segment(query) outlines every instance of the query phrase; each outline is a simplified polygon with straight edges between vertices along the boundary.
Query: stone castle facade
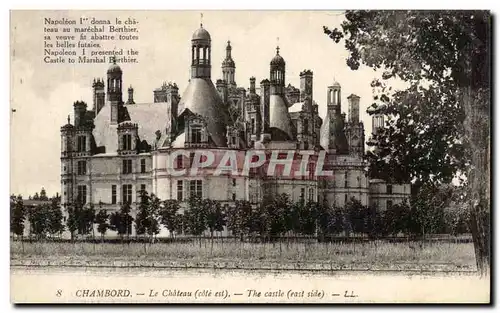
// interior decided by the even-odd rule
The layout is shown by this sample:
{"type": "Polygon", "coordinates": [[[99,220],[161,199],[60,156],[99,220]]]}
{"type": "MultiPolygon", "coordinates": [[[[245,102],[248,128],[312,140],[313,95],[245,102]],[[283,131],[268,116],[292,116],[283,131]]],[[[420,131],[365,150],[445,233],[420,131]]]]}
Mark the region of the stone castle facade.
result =
{"type": "MultiPolygon", "coordinates": [[[[80,201],[110,210],[117,210],[124,201],[131,203],[134,212],[140,189],[155,194],[162,200],[177,199],[183,202],[194,195],[230,204],[237,200],[246,200],[258,204],[266,194],[287,193],[294,201],[307,200],[321,201],[330,205],[343,206],[353,197],[365,205],[375,205],[384,210],[410,196],[410,184],[389,185],[380,180],[371,180],[367,177],[366,164],[363,158],[365,146],[364,124],[359,118],[360,98],[352,93],[348,98],[348,119],[342,111],[341,85],[336,82],[327,87],[327,113],[322,119],[318,113],[318,106],[313,96],[313,72],[307,69],[300,73],[300,88],[286,84],[286,63],[278,48],[270,63],[270,76],[262,80],[258,89],[254,76],[249,79],[249,89],[240,86],[235,82],[236,64],[232,57],[231,43],[227,43],[226,56],[222,63],[222,78],[212,83],[211,36],[202,26],[191,37],[191,80],[181,96],[176,83],[165,83],[153,91],[153,101],[146,103],[135,103],[133,87],[127,89],[127,101],[123,99],[123,73],[116,61],[107,69],[107,80],[93,80],[93,105],[91,109],[83,102],[74,102],[74,122],[61,126],[61,201],[63,205],[80,201]],[[202,149],[223,152],[255,149],[285,153],[308,150],[311,154],[309,167],[313,168],[320,151],[326,151],[325,167],[333,172],[333,176],[327,179],[314,176],[297,178],[277,175],[270,177],[253,170],[247,175],[205,175],[214,168],[207,167],[199,176],[173,176],[167,167],[172,163],[177,168],[188,168],[193,161],[193,152],[202,149]]],[[[383,127],[383,116],[374,116],[374,128],[383,127]]]]}

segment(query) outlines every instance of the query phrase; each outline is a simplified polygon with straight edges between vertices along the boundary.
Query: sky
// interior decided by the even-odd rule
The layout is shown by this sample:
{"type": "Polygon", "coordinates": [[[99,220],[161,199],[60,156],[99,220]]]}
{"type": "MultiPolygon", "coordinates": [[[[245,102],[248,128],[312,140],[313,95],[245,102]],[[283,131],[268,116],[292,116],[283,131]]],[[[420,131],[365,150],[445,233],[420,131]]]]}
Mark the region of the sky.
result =
{"type": "MultiPolygon", "coordinates": [[[[83,100],[92,108],[92,80],[97,77],[105,78],[108,64],[47,64],[43,62],[44,17],[77,19],[83,16],[99,19],[133,18],[139,21],[139,41],[113,42],[102,43],[105,48],[133,48],[139,51],[138,64],[120,64],[123,71],[123,86],[134,86],[134,99],[136,103],[152,102],[154,89],[169,81],[177,83],[181,95],[187,85],[190,73],[191,35],[200,26],[200,11],[13,11],[11,15],[11,69],[11,108],[16,110],[10,113],[11,165],[10,169],[11,193],[26,195],[36,193],[44,186],[50,196],[60,191],[60,127],[65,124],[68,115],[73,115],[73,101],[83,100]]],[[[257,83],[269,76],[269,63],[276,53],[276,45],[280,45],[280,54],[286,61],[286,82],[299,88],[299,73],[307,68],[314,72],[313,98],[319,105],[319,114],[323,119],[326,113],[326,102],[327,88],[335,79],[342,85],[342,111],[347,112],[347,98],[351,93],[360,96],[360,118],[364,122],[366,140],[371,132],[371,119],[365,111],[372,102],[371,80],[378,75],[371,69],[362,67],[354,72],[346,64],[347,52],[343,43],[336,44],[323,33],[323,26],[338,27],[344,18],[341,11],[204,11],[203,16],[203,27],[210,32],[212,40],[212,78],[214,82],[222,76],[220,66],[224,58],[227,41],[231,41],[233,58],[236,64],[236,84],[248,89],[250,76],[255,76],[257,83]]]]}

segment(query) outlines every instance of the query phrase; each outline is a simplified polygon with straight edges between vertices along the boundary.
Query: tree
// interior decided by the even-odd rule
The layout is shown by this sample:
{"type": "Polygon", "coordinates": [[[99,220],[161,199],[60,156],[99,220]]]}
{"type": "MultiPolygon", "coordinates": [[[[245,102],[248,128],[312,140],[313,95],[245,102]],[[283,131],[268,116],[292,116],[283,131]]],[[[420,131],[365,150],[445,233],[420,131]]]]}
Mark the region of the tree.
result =
{"type": "Polygon", "coordinates": [[[48,232],[52,235],[61,235],[65,228],[63,222],[63,215],[60,207],[59,202],[57,199],[53,199],[49,207],[47,207],[48,220],[47,222],[48,232]]]}
{"type": "Polygon", "coordinates": [[[419,192],[412,200],[409,230],[412,234],[420,236],[425,236],[425,234],[430,234],[442,232],[445,228],[444,212],[444,208],[448,207],[453,197],[454,188],[448,185],[443,185],[438,187],[430,185],[424,185],[419,191],[419,192]]]}
{"type": "Polygon", "coordinates": [[[227,206],[225,212],[227,228],[231,231],[234,236],[239,236],[241,241],[243,241],[244,236],[249,236],[252,231],[252,218],[253,212],[251,204],[247,201],[237,200],[233,206],[227,206]]]}
{"type": "Polygon", "coordinates": [[[95,222],[98,226],[97,227],[98,232],[101,234],[101,242],[104,242],[104,237],[109,227],[108,221],[109,215],[105,209],[100,209],[97,215],[96,214],[95,222]]]}
{"type": "Polygon", "coordinates": [[[411,215],[412,213],[409,205],[407,201],[403,201],[403,202],[392,205],[392,207],[385,210],[384,215],[385,233],[395,236],[401,233],[406,235],[411,233],[411,215]]]}
{"type": "Polygon", "coordinates": [[[28,218],[30,223],[30,227],[31,233],[35,235],[38,240],[44,238],[47,234],[49,227],[49,211],[50,207],[46,204],[36,207],[30,207],[29,212],[28,218]]]}
{"type": "Polygon", "coordinates": [[[22,197],[16,197],[11,197],[10,206],[11,211],[10,214],[10,231],[15,235],[22,239],[24,231],[24,225],[26,210],[23,203],[22,197]]]}
{"type": "Polygon", "coordinates": [[[226,225],[224,212],[221,207],[220,202],[213,200],[207,199],[202,200],[202,205],[206,211],[206,225],[210,233],[211,239],[211,254],[213,250],[214,236],[214,232],[219,232],[223,231],[225,225],[226,225]]]}
{"type": "Polygon", "coordinates": [[[93,204],[88,204],[84,206],[77,205],[76,215],[78,228],[78,234],[84,236],[89,234],[94,231],[95,214],[95,210],[93,204]]]}
{"type": "Polygon", "coordinates": [[[39,200],[46,201],[48,201],[49,200],[46,193],[45,189],[42,187],[39,198],[39,200]]]}
{"type": "Polygon", "coordinates": [[[109,219],[110,221],[110,229],[117,232],[123,244],[124,235],[129,236],[133,220],[134,220],[130,214],[131,210],[130,204],[128,202],[124,202],[121,206],[119,211],[117,211],[111,214],[109,219]]]}
{"type": "Polygon", "coordinates": [[[179,213],[180,208],[179,201],[174,199],[164,200],[162,208],[160,212],[161,222],[162,226],[163,225],[168,229],[171,237],[173,238],[175,232],[179,231],[179,225],[181,221],[179,219],[179,213]]]}
{"type": "Polygon", "coordinates": [[[468,225],[469,216],[469,212],[465,205],[459,204],[453,204],[444,209],[444,216],[446,227],[446,232],[454,236],[470,232],[468,225]]]}
{"type": "Polygon", "coordinates": [[[490,177],[490,72],[490,38],[491,19],[489,11],[347,11],[340,30],[324,28],[325,32],[337,43],[344,38],[346,48],[350,54],[346,64],[354,70],[363,64],[375,69],[384,69],[382,79],[386,81],[392,78],[403,80],[410,87],[400,92],[392,92],[386,87],[387,83],[374,82],[374,87],[378,89],[377,101],[387,104],[383,113],[394,117],[388,124],[388,131],[375,140],[380,151],[376,159],[383,160],[390,167],[398,168],[399,174],[391,177],[412,177],[419,186],[429,182],[449,182],[457,172],[465,173],[467,177],[470,223],[476,255],[477,266],[481,274],[488,274],[490,266],[490,199],[489,195],[490,177]]]}
{"type": "Polygon", "coordinates": [[[68,217],[66,221],[66,225],[69,231],[70,231],[71,241],[73,241],[76,233],[78,229],[78,215],[77,211],[80,210],[76,207],[78,206],[70,205],[66,205],[66,210],[68,214],[68,217]]]}
{"type": "Polygon", "coordinates": [[[290,217],[292,204],[288,195],[283,193],[271,198],[264,199],[261,205],[263,206],[264,210],[266,225],[266,230],[268,238],[271,240],[281,237],[285,233],[292,228],[291,222],[292,220],[290,217]]]}
{"type": "Polygon", "coordinates": [[[184,218],[186,230],[188,233],[194,236],[199,236],[199,243],[201,248],[201,236],[207,228],[207,208],[203,206],[201,198],[196,197],[191,197],[188,202],[188,209],[184,213],[184,218]]]}
{"type": "Polygon", "coordinates": [[[348,202],[345,207],[347,220],[351,230],[355,233],[361,234],[366,232],[365,227],[365,223],[367,215],[367,208],[362,205],[360,201],[352,197],[348,202]]]}
{"type": "Polygon", "coordinates": [[[320,209],[318,203],[313,201],[307,202],[300,201],[295,203],[292,207],[292,219],[293,231],[296,233],[307,236],[313,236],[316,232],[316,223],[320,209]]]}
{"type": "Polygon", "coordinates": [[[384,212],[380,211],[376,206],[370,205],[367,212],[365,222],[365,233],[372,239],[377,239],[383,237],[387,235],[387,231],[385,230],[384,223],[384,212]]]}

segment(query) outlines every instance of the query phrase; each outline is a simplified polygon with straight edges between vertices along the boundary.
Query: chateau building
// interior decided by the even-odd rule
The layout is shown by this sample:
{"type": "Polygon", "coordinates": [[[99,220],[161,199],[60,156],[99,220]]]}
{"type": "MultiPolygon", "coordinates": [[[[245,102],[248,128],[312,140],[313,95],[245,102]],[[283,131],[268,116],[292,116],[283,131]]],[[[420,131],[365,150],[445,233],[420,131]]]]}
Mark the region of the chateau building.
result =
{"type": "MultiPolygon", "coordinates": [[[[128,100],[123,100],[124,73],[115,60],[108,69],[106,81],[94,79],[92,108],[80,100],[74,103],[74,121],[61,127],[61,203],[65,205],[79,201],[109,210],[117,210],[123,202],[130,202],[134,214],[140,189],[155,194],[162,200],[175,199],[185,202],[191,195],[220,201],[230,205],[237,200],[247,200],[254,204],[258,203],[268,194],[286,193],[295,201],[312,200],[342,207],[353,197],[365,205],[373,204],[384,210],[410,196],[410,184],[390,185],[380,180],[370,180],[366,172],[367,165],[363,158],[365,143],[364,126],[360,118],[360,97],[353,94],[347,97],[348,119],[342,111],[342,87],[337,81],[327,87],[326,116],[320,117],[318,111],[319,105],[313,98],[313,71],[307,70],[301,71],[299,89],[286,83],[286,63],[277,47],[269,65],[269,76],[261,79],[258,89],[256,77],[250,77],[248,89],[236,83],[236,63],[233,59],[231,42],[227,42],[225,58],[222,62],[222,78],[212,82],[211,36],[202,25],[193,35],[191,41],[191,79],[181,95],[176,83],[165,83],[153,91],[152,102],[140,103],[135,100],[132,85],[127,90],[128,100]],[[189,169],[195,160],[195,151],[213,151],[216,159],[227,154],[258,150],[268,155],[277,152],[278,159],[290,155],[300,161],[304,151],[308,151],[307,167],[310,173],[301,177],[283,175],[277,168],[275,175],[266,175],[257,167],[246,174],[236,175],[229,170],[218,174],[215,164],[201,168],[198,175],[172,173],[172,169],[189,169]],[[334,173],[327,178],[312,174],[324,150],[326,154],[323,168],[334,173]]],[[[379,116],[374,116],[374,125],[384,127],[379,116]]]]}

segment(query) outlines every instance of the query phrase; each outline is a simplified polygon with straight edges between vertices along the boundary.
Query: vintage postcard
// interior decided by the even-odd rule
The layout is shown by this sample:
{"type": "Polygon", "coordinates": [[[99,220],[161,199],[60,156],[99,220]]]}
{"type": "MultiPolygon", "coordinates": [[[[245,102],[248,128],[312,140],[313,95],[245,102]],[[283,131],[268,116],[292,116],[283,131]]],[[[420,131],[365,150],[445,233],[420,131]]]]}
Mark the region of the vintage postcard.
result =
{"type": "Polygon", "coordinates": [[[490,303],[491,246],[490,187],[491,16],[489,11],[113,11],[29,11],[13,10],[10,14],[10,127],[11,153],[10,244],[11,302],[25,303],[490,303]]]}

